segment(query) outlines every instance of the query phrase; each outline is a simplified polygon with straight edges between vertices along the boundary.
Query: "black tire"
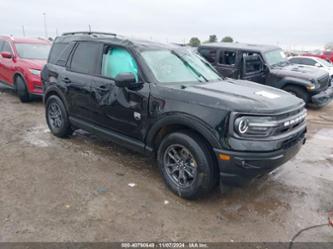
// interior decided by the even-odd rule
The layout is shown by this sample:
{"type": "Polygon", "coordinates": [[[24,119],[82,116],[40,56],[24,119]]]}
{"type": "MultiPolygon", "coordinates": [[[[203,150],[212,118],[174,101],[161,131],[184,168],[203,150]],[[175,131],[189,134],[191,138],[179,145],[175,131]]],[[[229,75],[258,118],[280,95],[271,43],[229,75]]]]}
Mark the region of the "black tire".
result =
{"type": "Polygon", "coordinates": [[[46,110],[45,108],[46,119],[48,126],[52,133],[54,135],[58,137],[63,138],[70,136],[73,132],[70,123],[66,109],[62,101],[58,96],[54,95],[51,95],[46,101],[46,110]]]}
{"type": "Polygon", "coordinates": [[[23,78],[19,76],[15,78],[15,88],[19,98],[20,98],[21,102],[26,103],[31,101],[31,97],[29,93],[25,82],[23,78]]]}
{"type": "Polygon", "coordinates": [[[184,131],[168,134],[162,141],[158,149],[157,158],[160,171],[168,187],[176,194],[181,197],[188,199],[195,199],[209,192],[217,185],[218,175],[218,170],[206,143],[202,138],[193,132],[184,131]],[[176,163],[176,161],[170,157],[170,153],[175,157],[176,153],[172,152],[172,149],[179,152],[178,156],[180,157],[183,162],[176,163]],[[188,151],[191,155],[185,159],[184,155],[188,154],[188,151]],[[168,166],[170,165],[179,165],[177,166],[168,166]],[[189,173],[191,173],[193,177],[191,177],[189,173]],[[178,170],[178,177],[177,174],[177,168],[178,170]],[[181,178],[185,178],[182,181],[181,178]]]}
{"type": "Polygon", "coordinates": [[[309,103],[310,97],[309,95],[304,88],[297,86],[290,86],[290,85],[283,88],[283,89],[293,95],[299,98],[303,99],[303,101],[307,104],[309,103]]]}

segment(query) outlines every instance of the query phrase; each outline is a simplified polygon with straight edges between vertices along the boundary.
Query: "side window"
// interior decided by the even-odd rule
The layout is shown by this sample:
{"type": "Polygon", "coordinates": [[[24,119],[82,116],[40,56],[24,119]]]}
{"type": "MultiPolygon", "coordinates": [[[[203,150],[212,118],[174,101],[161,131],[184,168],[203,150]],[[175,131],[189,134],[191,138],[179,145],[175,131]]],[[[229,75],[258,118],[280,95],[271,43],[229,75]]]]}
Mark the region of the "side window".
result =
{"type": "Polygon", "coordinates": [[[10,44],[6,41],[4,41],[4,44],[1,52],[7,52],[12,53],[12,50],[10,44]]]}
{"type": "Polygon", "coordinates": [[[291,58],[289,61],[292,63],[299,64],[303,64],[301,63],[299,58],[291,58]]]}
{"type": "Polygon", "coordinates": [[[115,78],[118,74],[125,73],[130,73],[134,74],[135,77],[138,82],[138,66],[134,58],[133,57],[126,49],[118,47],[109,47],[104,51],[103,55],[102,64],[101,75],[111,78],[115,78]]]}
{"type": "Polygon", "coordinates": [[[71,65],[70,67],[72,71],[80,73],[91,74],[95,73],[96,65],[97,65],[96,61],[99,54],[99,52],[100,44],[91,42],[82,42],[80,43],[79,43],[76,49],[72,58],[71,65]]]}
{"type": "Polygon", "coordinates": [[[259,73],[260,72],[263,70],[263,63],[260,58],[260,56],[258,53],[252,52],[245,52],[243,53],[244,63],[244,73],[247,74],[259,73]]]}
{"type": "Polygon", "coordinates": [[[65,66],[69,56],[75,44],[76,43],[54,43],[52,49],[50,53],[49,59],[49,63],[54,64],[61,66],[65,66]]]}
{"type": "Polygon", "coordinates": [[[302,58],[301,61],[302,59],[302,64],[312,66],[314,66],[316,63],[314,60],[306,58],[302,58]]]}
{"type": "Polygon", "coordinates": [[[216,62],[216,58],[217,52],[215,49],[210,49],[202,48],[204,49],[200,49],[200,51],[199,51],[203,58],[204,57],[208,62],[212,63],[215,63],[216,62]]]}
{"type": "Polygon", "coordinates": [[[227,65],[232,66],[234,66],[236,63],[236,52],[234,51],[221,51],[219,57],[219,64],[227,65]]]}
{"type": "Polygon", "coordinates": [[[0,40],[0,52],[2,52],[2,48],[4,44],[4,41],[0,40]]]}

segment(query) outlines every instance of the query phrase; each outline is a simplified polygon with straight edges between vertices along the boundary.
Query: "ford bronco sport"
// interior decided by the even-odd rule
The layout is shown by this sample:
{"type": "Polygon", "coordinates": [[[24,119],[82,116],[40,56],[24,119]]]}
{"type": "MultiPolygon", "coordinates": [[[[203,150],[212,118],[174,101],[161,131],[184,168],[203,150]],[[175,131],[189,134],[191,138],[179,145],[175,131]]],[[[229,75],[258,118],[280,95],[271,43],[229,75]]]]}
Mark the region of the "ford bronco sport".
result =
{"type": "Polygon", "coordinates": [[[70,136],[75,129],[83,129],[142,153],[156,157],[162,175],[169,188],[178,195],[187,198],[195,198],[210,191],[220,180],[220,187],[229,184],[244,184],[255,177],[269,172],[286,162],[297,153],[305,141],[306,125],[305,120],[306,112],[303,101],[283,91],[251,82],[221,78],[210,64],[197,54],[178,47],[151,42],[121,38],[113,34],[103,33],[78,32],[65,34],[55,39],[47,63],[42,72],[42,80],[44,84],[44,101],[46,108],[46,121],[54,136],[63,137],[70,136]]]}
{"type": "Polygon", "coordinates": [[[311,68],[293,64],[289,62],[281,48],[274,46],[245,44],[237,43],[212,43],[203,45],[198,48],[198,52],[212,64],[221,75],[232,78],[252,81],[274,87],[282,89],[304,100],[309,105],[316,107],[320,107],[328,104],[333,99],[333,86],[331,86],[331,80],[328,73],[316,68],[311,68]]]}

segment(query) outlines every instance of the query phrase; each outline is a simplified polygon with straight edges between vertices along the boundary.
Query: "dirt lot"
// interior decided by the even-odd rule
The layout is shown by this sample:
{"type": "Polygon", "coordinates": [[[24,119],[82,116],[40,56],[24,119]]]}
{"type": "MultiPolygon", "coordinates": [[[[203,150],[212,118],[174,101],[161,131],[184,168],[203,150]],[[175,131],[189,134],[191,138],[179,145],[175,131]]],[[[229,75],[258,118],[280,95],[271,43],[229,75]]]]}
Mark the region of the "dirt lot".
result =
{"type": "MultiPolygon", "coordinates": [[[[183,200],[171,193],[165,186],[154,163],[149,159],[81,131],[76,132],[72,138],[63,140],[51,135],[45,123],[43,104],[39,101],[23,105],[11,91],[1,87],[0,92],[0,230],[0,241],[172,241],[288,241],[300,228],[327,222],[327,211],[333,210],[333,103],[319,111],[309,111],[308,141],[296,158],[289,162],[267,177],[241,189],[234,189],[224,196],[217,190],[205,199],[192,202],[183,200]]],[[[298,241],[333,241],[333,229],[324,227],[307,232],[298,241]]]]}

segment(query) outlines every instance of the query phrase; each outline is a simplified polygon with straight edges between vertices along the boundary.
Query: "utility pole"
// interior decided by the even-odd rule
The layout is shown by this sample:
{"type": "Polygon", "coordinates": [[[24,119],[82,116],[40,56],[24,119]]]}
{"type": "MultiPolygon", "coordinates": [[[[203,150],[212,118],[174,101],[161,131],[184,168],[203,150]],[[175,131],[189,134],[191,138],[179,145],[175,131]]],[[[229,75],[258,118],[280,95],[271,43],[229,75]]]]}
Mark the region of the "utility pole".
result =
{"type": "Polygon", "coordinates": [[[91,32],[91,25],[89,23],[89,32],[91,32]]]}
{"type": "Polygon", "coordinates": [[[48,38],[47,28],[46,17],[46,13],[44,13],[46,12],[42,13],[44,18],[44,34],[45,38],[48,38]]]}
{"type": "Polygon", "coordinates": [[[22,31],[24,38],[26,36],[25,32],[25,28],[23,24],[22,27],[22,31]]]}
{"type": "Polygon", "coordinates": [[[56,28],[56,36],[58,36],[58,28],[56,28]]]}

